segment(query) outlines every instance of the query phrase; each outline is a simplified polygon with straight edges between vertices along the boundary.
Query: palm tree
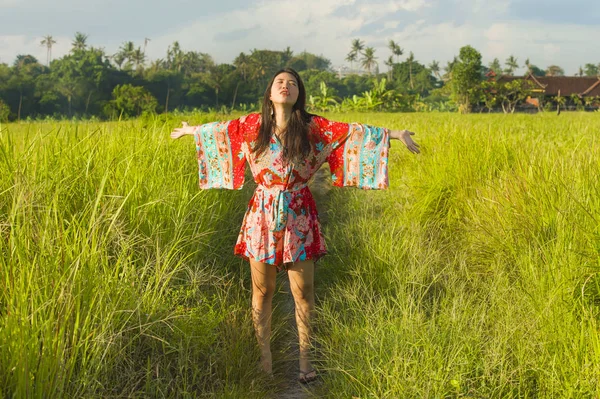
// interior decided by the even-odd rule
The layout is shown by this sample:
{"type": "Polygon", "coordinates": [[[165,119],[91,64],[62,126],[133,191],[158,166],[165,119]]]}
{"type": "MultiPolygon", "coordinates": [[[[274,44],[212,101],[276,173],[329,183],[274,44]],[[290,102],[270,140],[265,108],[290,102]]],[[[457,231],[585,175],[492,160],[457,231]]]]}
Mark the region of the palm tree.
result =
{"type": "Polygon", "coordinates": [[[88,35],[86,35],[80,32],[76,32],[74,40],[72,43],[72,50],[73,52],[77,51],[81,51],[86,49],[87,45],[86,40],[87,42],[88,35]]]}
{"type": "Polygon", "coordinates": [[[377,64],[375,55],[375,49],[372,47],[367,47],[364,52],[363,54],[363,58],[361,59],[363,68],[366,68],[369,73],[370,76],[371,74],[371,68],[377,64]]]}
{"type": "Polygon", "coordinates": [[[253,49],[251,52],[250,57],[253,74],[253,78],[257,79],[260,81],[264,81],[267,77],[270,65],[269,61],[268,56],[264,51],[253,49]]]}
{"type": "Polygon", "coordinates": [[[136,69],[141,65],[144,63],[146,56],[145,58],[145,53],[142,51],[140,47],[139,47],[131,53],[131,60],[135,63],[136,69]]]}
{"type": "Polygon", "coordinates": [[[184,53],[181,49],[179,42],[175,41],[167,50],[167,58],[170,64],[170,67],[176,69],[180,73],[183,63],[184,53]]]}
{"type": "Polygon", "coordinates": [[[505,64],[507,67],[505,70],[506,74],[511,75],[513,75],[514,71],[519,67],[517,60],[513,55],[511,55],[506,59],[505,64]]]}
{"type": "Polygon", "coordinates": [[[280,60],[281,58],[281,63],[280,67],[286,67],[290,64],[289,63],[293,57],[293,52],[289,46],[286,49],[281,52],[280,60]]]}
{"type": "Polygon", "coordinates": [[[388,46],[392,52],[397,58],[397,62],[399,62],[399,58],[402,54],[403,56],[403,49],[396,43],[392,40],[390,40],[388,44],[388,46]]]}
{"type": "Polygon", "coordinates": [[[455,65],[457,64],[458,60],[456,55],[452,61],[448,61],[446,66],[444,68],[445,73],[442,77],[444,81],[447,81],[452,79],[452,71],[455,65]]]}
{"type": "Polygon", "coordinates": [[[393,56],[390,55],[386,62],[385,60],[384,63],[387,67],[388,65],[388,80],[390,80],[391,82],[393,75],[393,67],[394,63],[393,60],[393,56]]]}
{"type": "Polygon", "coordinates": [[[40,43],[42,46],[46,46],[47,48],[47,65],[48,67],[50,60],[51,62],[51,51],[53,44],[57,43],[53,38],[51,35],[46,35],[40,43]]]}
{"type": "Polygon", "coordinates": [[[364,48],[364,43],[359,39],[355,39],[352,41],[352,45],[351,52],[352,52],[358,55],[360,53],[361,53],[364,48]]]}
{"type": "Polygon", "coordinates": [[[132,61],[132,56],[135,50],[135,46],[133,42],[129,41],[124,43],[123,44],[119,49],[119,53],[115,54],[115,61],[119,66],[120,67],[122,63],[126,61],[128,63],[132,61]],[[119,64],[116,60],[118,57],[120,61],[120,63],[119,64]]]}
{"type": "Polygon", "coordinates": [[[524,67],[525,66],[527,70],[527,73],[530,74],[532,73],[532,70],[530,60],[528,57],[525,61],[524,67]]]}
{"type": "Polygon", "coordinates": [[[352,52],[349,52],[346,58],[346,61],[349,61],[351,64],[351,68],[349,69],[353,70],[353,62],[357,60],[357,53],[354,52],[354,51],[350,51],[352,52]]]}
{"type": "Polygon", "coordinates": [[[144,48],[143,52],[145,56],[146,50],[146,48],[149,41],[150,43],[151,39],[146,37],[144,40],[144,48]]]}
{"type": "Polygon", "coordinates": [[[429,64],[430,71],[433,72],[437,79],[441,80],[440,72],[440,68],[439,63],[435,60],[433,60],[431,64],[429,64]]]}
{"type": "Polygon", "coordinates": [[[407,58],[406,62],[408,62],[409,68],[409,76],[411,89],[414,89],[414,86],[412,74],[412,65],[415,60],[413,52],[412,51],[409,53],[409,57],[407,58]]]}
{"type": "Polygon", "coordinates": [[[242,77],[245,82],[250,71],[250,61],[247,55],[243,52],[241,52],[235,59],[233,63],[234,67],[235,66],[242,77]]]}

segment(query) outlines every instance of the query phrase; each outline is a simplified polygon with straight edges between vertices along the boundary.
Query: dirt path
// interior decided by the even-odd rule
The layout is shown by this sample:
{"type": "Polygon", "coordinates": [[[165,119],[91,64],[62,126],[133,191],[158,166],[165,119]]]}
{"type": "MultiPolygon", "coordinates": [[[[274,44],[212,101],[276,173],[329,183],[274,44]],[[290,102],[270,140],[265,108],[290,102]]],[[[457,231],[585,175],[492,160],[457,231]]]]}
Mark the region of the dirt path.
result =
{"type": "MultiPolygon", "coordinates": [[[[282,337],[284,341],[288,343],[286,347],[282,347],[278,356],[284,364],[285,374],[284,380],[281,386],[282,391],[277,395],[277,398],[288,399],[302,399],[318,397],[315,391],[319,390],[321,383],[317,381],[305,386],[297,382],[298,372],[298,360],[299,354],[297,330],[294,314],[294,302],[289,287],[289,281],[286,274],[282,279],[282,293],[284,297],[278,305],[281,309],[281,313],[286,314],[286,330],[282,337]]],[[[313,180],[309,185],[311,191],[315,199],[319,213],[319,217],[322,225],[327,224],[326,209],[328,194],[332,187],[329,175],[329,168],[325,164],[315,175],[313,180]]]]}

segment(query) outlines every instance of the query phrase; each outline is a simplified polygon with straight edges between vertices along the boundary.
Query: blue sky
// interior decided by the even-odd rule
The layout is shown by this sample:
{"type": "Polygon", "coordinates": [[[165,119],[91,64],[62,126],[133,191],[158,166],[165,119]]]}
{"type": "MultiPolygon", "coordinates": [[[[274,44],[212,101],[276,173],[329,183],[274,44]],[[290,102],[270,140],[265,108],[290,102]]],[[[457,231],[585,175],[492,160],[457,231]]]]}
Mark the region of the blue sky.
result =
{"type": "Polygon", "coordinates": [[[503,61],[510,55],[515,55],[522,66],[527,57],[542,69],[551,64],[562,66],[568,75],[576,73],[580,65],[600,62],[600,2],[589,0],[447,0],[245,0],[194,1],[180,0],[85,0],[0,0],[0,62],[12,63],[17,54],[33,54],[43,63],[46,59],[46,50],[39,44],[44,35],[51,34],[57,42],[53,49],[53,58],[60,57],[69,51],[74,34],[78,31],[87,34],[91,45],[104,47],[109,54],[113,54],[124,41],[131,41],[142,47],[145,38],[151,39],[146,48],[150,60],[164,57],[168,45],[177,39],[183,49],[210,53],[217,62],[230,62],[241,52],[249,52],[252,48],[282,50],[289,45],[296,54],[304,50],[327,56],[335,66],[348,65],[345,61],[352,39],[359,38],[368,46],[375,47],[381,71],[387,70],[383,62],[391,54],[386,44],[393,38],[405,51],[405,57],[411,50],[420,62],[427,64],[436,59],[444,66],[465,45],[470,44],[480,51],[486,64],[496,57],[503,61]]]}

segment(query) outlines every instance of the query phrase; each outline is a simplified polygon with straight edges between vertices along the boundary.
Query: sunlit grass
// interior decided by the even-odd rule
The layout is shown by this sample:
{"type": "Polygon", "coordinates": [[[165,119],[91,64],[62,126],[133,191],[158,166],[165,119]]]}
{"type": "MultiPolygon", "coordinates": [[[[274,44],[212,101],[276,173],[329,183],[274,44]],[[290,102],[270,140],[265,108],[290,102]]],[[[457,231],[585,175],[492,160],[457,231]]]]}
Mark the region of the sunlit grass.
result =
{"type": "MultiPolygon", "coordinates": [[[[391,189],[384,192],[363,192],[356,190],[335,190],[330,201],[328,238],[334,254],[324,266],[326,279],[319,287],[321,298],[319,344],[327,389],[340,397],[593,397],[600,393],[600,343],[598,337],[598,280],[600,268],[600,120],[597,115],[572,114],[560,119],[549,115],[485,116],[428,115],[372,116],[374,124],[417,131],[424,154],[416,157],[396,146],[390,163],[391,189]]],[[[357,119],[355,115],[330,115],[334,118],[357,119]]]]}
{"type": "MultiPolygon", "coordinates": [[[[316,323],[317,365],[325,381],[315,394],[331,397],[594,397],[600,394],[600,344],[598,336],[598,307],[600,303],[600,118],[595,114],[529,115],[371,114],[332,114],[325,117],[416,131],[423,154],[414,156],[393,141],[390,163],[390,190],[333,189],[321,197],[329,254],[317,266],[318,315],[316,323]]],[[[275,382],[269,382],[256,371],[258,356],[250,319],[250,288],[247,264],[231,254],[252,185],[241,191],[200,191],[197,187],[197,169],[192,140],[171,141],[167,135],[177,122],[156,120],[106,123],[68,122],[1,125],[0,139],[0,397],[263,397],[279,393],[291,355],[277,352],[289,349],[287,297],[277,294],[274,320],[275,382]]],[[[191,115],[190,124],[233,116],[191,115]]]]}

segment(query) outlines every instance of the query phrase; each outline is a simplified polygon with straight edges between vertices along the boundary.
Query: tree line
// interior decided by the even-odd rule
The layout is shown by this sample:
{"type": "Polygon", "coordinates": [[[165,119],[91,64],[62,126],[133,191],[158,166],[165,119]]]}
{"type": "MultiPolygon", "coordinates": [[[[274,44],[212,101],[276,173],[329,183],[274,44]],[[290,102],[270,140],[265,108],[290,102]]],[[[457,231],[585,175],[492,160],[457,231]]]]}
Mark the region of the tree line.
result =
{"type": "MultiPolygon", "coordinates": [[[[289,47],[280,51],[255,49],[241,53],[230,63],[217,64],[210,54],[194,51],[186,51],[176,42],[169,46],[164,57],[147,63],[146,47],[150,39],[146,38],[142,47],[130,41],[124,43],[115,54],[107,54],[104,49],[88,46],[88,35],[76,32],[69,54],[52,60],[52,46],[57,43],[49,34],[39,43],[48,50],[45,65],[31,55],[18,55],[12,65],[0,64],[0,120],[19,120],[27,118],[84,118],[95,117],[107,119],[135,116],[145,113],[165,113],[175,110],[209,109],[228,110],[256,110],[269,79],[277,69],[291,67],[299,71],[305,82],[311,109],[424,111],[439,110],[462,110],[468,112],[474,103],[485,103],[485,76],[490,71],[512,75],[519,67],[517,58],[511,55],[503,65],[496,58],[487,66],[481,65],[481,55],[469,46],[462,47],[472,49],[479,56],[475,70],[470,70],[469,79],[476,79],[479,89],[474,91],[461,71],[470,58],[457,55],[442,68],[436,60],[427,65],[419,62],[411,51],[404,59],[405,50],[393,40],[389,41],[390,56],[383,62],[388,71],[380,71],[379,59],[374,48],[357,39],[352,40],[346,60],[351,64],[349,70],[333,70],[330,60],[323,56],[305,52],[295,54],[289,47]],[[464,87],[470,87],[470,95],[464,94],[464,87]]],[[[564,70],[555,64],[542,69],[526,60],[524,66],[533,75],[564,75],[564,70]]],[[[600,64],[589,63],[579,69],[579,76],[597,76],[600,72],[600,64]]]]}

